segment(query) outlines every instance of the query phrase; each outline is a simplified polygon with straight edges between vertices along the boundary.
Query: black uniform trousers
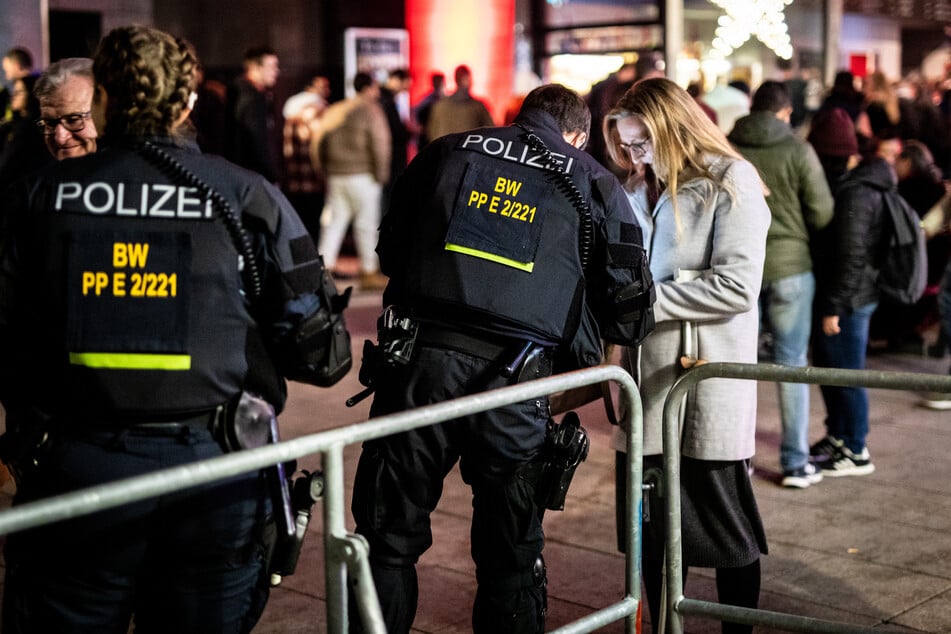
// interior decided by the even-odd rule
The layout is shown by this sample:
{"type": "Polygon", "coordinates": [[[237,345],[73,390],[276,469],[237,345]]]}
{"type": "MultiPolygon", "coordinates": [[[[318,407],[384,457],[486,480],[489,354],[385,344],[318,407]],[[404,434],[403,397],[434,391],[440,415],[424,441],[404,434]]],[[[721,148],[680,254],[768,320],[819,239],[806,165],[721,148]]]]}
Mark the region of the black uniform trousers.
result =
{"type": "MultiPolygon", "coordinates": [[[[540,559],[544,541],[540,512],[533,499],[534,485],[519,475],[519,467],[539,453],[544,443],[549,415],[547,396],[532,400],[375,440],[364,444],[356,475],[352,507],[357,532],[367,538],[370,548],[370,563],[388,631],[392,634],[408,633],[415,616],[418,594],[415,564],[432,543],[430,516],[441,496],[444,478],[459,460],[462,478],[472,489],[471,555],[476,565],[478,589],[473,610],[473,628],[476,633],[542,632],[545,599],[544,578],[531,574],[536,561],[540,559]]],[[[379,381],[370,416],[383,415],[551,375],[551,363],[547,352],[528,376],[505,378],[499,372],[499,359],[486,359],[462,352],[418,345],[408,367],[387,371],[379,381]]],[[[351,618],[351,631],[360,631],[359,619],[351,618]]]]}
{"type": "MultiPolygon", "coordinates": [[[[5,544],[6,570],[3,606],[3,633],[126,633],[133,614],[137,633],[248,633],[261,613],[267,590],[264,549],[258,536],[270,507],[261,473],[254,472],[214,484],[149,499],[82,517],[11,535],[5,544]]],[[[38,472],[18,490],[15,504],[222,455],[222,450],[207,429],[182,426],[178,432],[102,431],[68,434],[58,439],[38,472]]]]}

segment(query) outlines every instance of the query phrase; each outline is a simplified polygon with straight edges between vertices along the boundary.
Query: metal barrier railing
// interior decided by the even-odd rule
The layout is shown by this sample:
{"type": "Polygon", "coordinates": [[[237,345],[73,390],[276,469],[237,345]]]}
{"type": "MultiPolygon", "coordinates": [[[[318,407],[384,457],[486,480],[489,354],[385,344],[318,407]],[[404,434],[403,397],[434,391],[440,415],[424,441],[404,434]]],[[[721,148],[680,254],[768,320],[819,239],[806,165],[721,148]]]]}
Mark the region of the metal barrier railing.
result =
{"type": "Polygon", "coordinates": [[[345,527],[343,450],[345,446],[437,423],[557,392],[609,381],[619,384],[628,429],[633,430],[627,436],[627,498],[626,595],[619,601],[554,631],[560,634],[590,632],[609,623],[625,619],[627,633],[634,634],[640,595],[640,530],[642,463],[642,406],[635,383],[627,372],[617,366],[599,366],[460,398],[286,441],[252,450],[243,451],[31,502],[0,512],[0,535],[81,516],[194,486],[203,485],[316,453],[322,454],[325,483],[323,505],[325,564],[327,599],[327,632],[343,634],[348,628],[348,578],[354,591],[362,619],[371,633],[385,631],[369,569],[366,542],[359,536],[348,532],[345,527]]]}
{"type": "Polygon", "coordinates": [[[666,553],[667,625],[671,634],[683,634],[683,616],[689,614],[751,625],[760,625],[797,632],[857,633],[881,634],[886,630],[865,628],[842,623],[776,612],[731,606],[686,598],[683,594],[683,564],[681,548],[680,479],[680,432],[679,409],[687,391],[703,380],[711,378],[747,379],[759,381],[783,382],[920,391],[951,392],[951,377],[916,373],[808,367],[792,367],[769,364],[707,363],[697,365],[687,371],[675,382],[666,398],[663,416],[664,470],[666,485],[666,515],[668,522],[666,553]]]}

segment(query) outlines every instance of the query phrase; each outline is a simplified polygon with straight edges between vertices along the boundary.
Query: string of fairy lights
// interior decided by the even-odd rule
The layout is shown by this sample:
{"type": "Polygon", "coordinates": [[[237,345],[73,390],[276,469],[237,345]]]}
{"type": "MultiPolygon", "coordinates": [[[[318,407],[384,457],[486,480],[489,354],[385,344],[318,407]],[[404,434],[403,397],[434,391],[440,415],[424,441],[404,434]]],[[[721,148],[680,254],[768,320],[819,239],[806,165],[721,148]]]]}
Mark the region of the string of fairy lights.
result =
{"type": "Polygon", "coordinates": [[[794,0],[708,0],[724,10],[725,14],[719,17],[711,52],[714,56],[725,58],[742,45],[753,36],[776,53],[780,58],[791,59],[793,51],[783,10],[794,0]]]}

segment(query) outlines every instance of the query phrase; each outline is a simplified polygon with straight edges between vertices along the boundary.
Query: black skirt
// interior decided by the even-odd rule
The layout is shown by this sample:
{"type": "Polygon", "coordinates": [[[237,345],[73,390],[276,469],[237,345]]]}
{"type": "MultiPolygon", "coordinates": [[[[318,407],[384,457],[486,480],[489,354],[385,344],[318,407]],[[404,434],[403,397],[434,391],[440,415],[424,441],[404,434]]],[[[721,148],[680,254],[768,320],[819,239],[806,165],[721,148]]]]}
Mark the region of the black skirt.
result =
{"type": "MultiPolygon", "coordinates": [[[[768,551],[765,533],[747,470],[749,461],[709,461],[683,457],[681,461],[681,518],[683,563],[687,566],[718,568],[742,567],[752,563],[768,551]]],[[[643,524],[643,559],[658,561],[664,557],[666,527],[666,515],[663,498],[655,490],[645,495],[645,520],[643,524]]],[[[618,549],[623,552],[624,539],[623,522],[625,507],[626,454],[618,452],[616,458],[616,495],[618,514],[618,549]]],[[[644,474],[653,469],[663,474],[663,456],[653,455],[644,457],[644,474]]]]}

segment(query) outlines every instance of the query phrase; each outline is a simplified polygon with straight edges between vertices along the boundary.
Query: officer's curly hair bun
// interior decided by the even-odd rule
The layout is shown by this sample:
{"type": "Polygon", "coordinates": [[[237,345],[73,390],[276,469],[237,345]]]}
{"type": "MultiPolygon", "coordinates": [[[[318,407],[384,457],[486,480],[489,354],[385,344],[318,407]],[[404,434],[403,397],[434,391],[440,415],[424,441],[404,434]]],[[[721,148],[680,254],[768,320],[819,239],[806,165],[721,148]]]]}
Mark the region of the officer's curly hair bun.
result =
{"type": "Polygon", "coordinates": [[[114,28],[101,42],[94,58],[93,70],[96,84],[104,89],[107,95],[105,138],[141,138],[171,135],[195,87],[198,62],[192,48],[186,41],[154,28],[139,26],[114,28]]]}

